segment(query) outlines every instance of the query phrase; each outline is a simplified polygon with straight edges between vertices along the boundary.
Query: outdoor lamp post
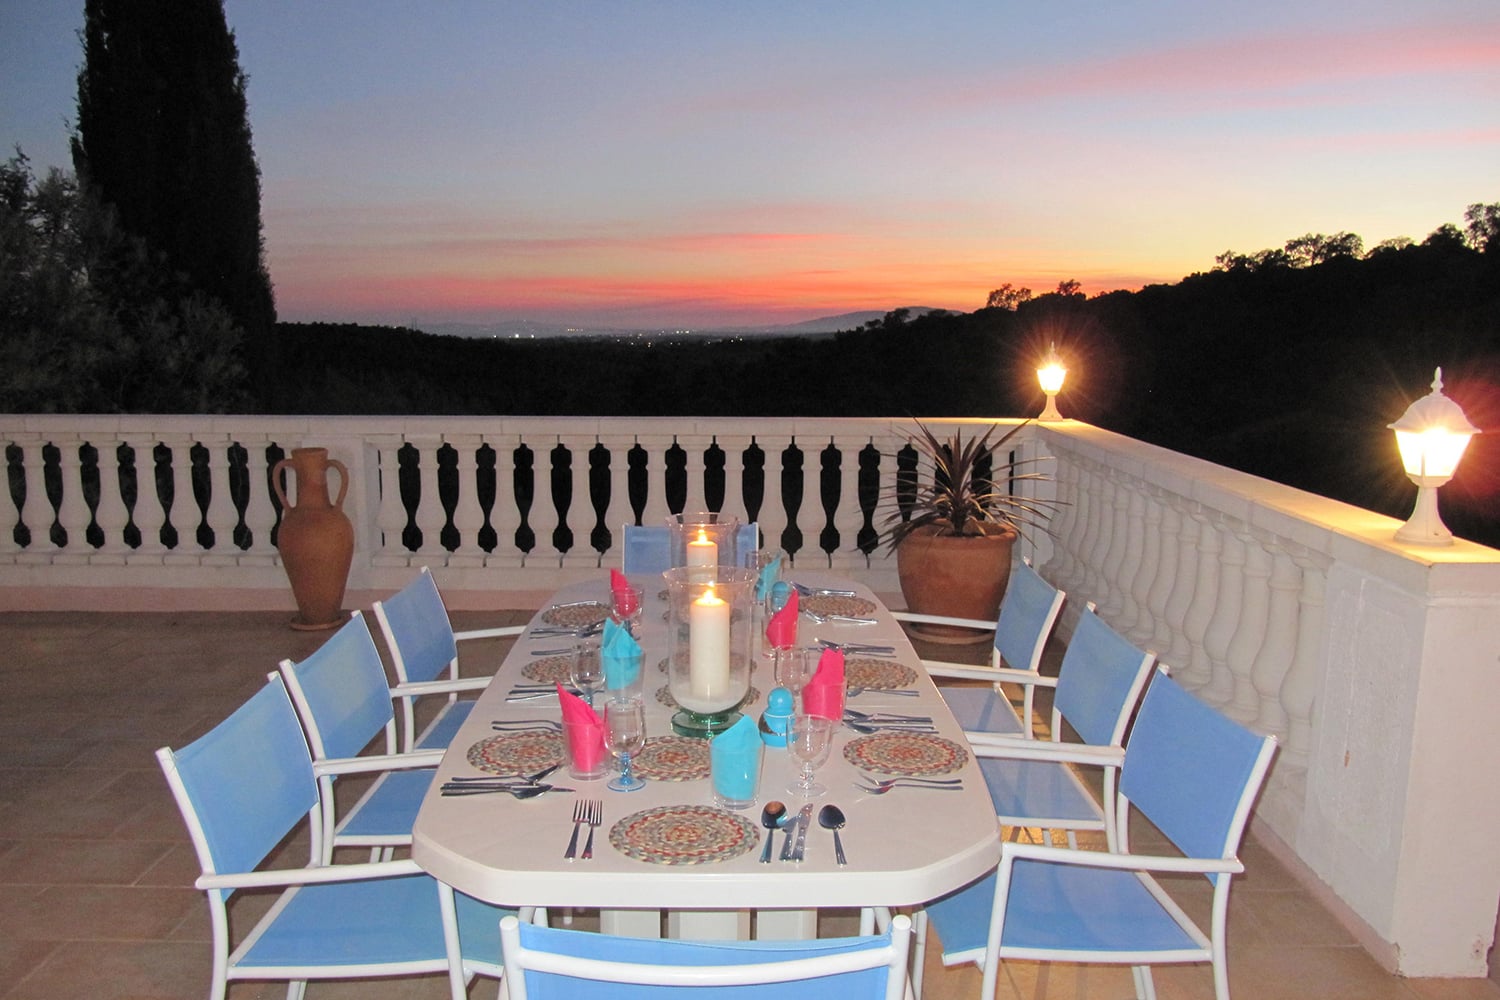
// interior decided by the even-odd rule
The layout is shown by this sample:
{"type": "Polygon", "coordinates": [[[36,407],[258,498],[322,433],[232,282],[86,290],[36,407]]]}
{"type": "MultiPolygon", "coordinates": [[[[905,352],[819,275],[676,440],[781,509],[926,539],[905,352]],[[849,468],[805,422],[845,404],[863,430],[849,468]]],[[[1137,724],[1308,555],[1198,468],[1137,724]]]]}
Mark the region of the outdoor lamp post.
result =
{"type": "Polygon", "coordinates": [[[1441,546],[1453,544],[1452,532],[1442,523],[1437,504],[1437,489],[1451,479],[1471,437],[1479,431],[1469,421],[1460,407],[1442,392],[1441,368],[1437,368],[1429,395],[1412,403],[1401,417],[1389,426],[1395,433],[1405,472],[1419,490],[1412,516],[1395,534],[1396,540],[1412,544],[1441,546]]]}
{"type": "Polygon", "coordinates": [[[1064,419],[1056,407],[1056,396],[1061,390],[1068,371],[1055,352],[1055,344],[1051,344],[1047,357],[1042,366],[1037,368],[1036,372],[1040,386],[1046,397],[1046,404],[1038,419],[1043,422],[1058,421],[1064,419]]]}

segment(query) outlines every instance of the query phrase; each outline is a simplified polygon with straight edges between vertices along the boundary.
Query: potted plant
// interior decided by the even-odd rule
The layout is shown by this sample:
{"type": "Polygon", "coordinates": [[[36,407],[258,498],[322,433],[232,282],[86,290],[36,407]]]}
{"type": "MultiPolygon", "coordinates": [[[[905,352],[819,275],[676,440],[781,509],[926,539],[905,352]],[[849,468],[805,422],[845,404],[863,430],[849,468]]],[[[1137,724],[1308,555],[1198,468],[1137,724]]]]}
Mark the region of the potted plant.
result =
{"type": "MultiPolygon", "coordinates": [[[[885,533],[887,548],[896,553],[900,587],[910,612],[995,622],[1009,579],[1013,546],[1024,528],[1044,528],[1056,502],[1016,495],[995,485],[1051,478],[1041,473],[1017,472],[1018,462],[996,461],[1008,441],[1030,422],[1021,423],[1000,434],[1000,425],[992,425],[980,435],[965,437],[961,428],[942,440],[918,420],[918,434],[909,442],[918,454],[918,469],[899,474],[885,533]]],[[[939,642],[974,642],[987,637],[969,630],[919,625],[913,627],[923,638],[939,642]]]]}

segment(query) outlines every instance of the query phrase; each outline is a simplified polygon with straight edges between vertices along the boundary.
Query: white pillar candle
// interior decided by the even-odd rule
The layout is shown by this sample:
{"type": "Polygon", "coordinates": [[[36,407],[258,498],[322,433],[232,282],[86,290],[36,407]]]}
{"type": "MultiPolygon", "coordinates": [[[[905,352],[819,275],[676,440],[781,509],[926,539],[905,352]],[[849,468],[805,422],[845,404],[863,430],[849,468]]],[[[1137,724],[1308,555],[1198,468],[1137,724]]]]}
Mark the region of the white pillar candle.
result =
{"type": "Polygon", "coordinates": [[[696,539],[688,543],[686,557],[690,580],[702,582],[713,582],[716,578],[718,555],[718,545],[709,539],[701,528],[696,539]]]}
{"type": "Polygon", "coordinates": [[[717,703],[727,695],[730,681],[730,626],[731,616],[729,603],[717,597],[711,588],[693,602],[690,609],[689,678],[693,698],[717,703]]]}

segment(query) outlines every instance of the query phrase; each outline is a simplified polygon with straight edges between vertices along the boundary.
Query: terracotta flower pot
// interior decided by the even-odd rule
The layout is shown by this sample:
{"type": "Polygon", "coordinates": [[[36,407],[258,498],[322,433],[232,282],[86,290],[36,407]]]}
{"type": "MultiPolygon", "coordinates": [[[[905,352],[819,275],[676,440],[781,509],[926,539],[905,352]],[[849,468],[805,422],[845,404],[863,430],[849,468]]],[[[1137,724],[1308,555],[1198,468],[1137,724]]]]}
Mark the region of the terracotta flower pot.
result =
{"type": "Polygon", "coordinates": [[[325,448],[294,448],[291,458],[278,462],[272,472],[272,485],[283,510],[277,544],[299,611],[290,624],[294,629],[315,630],[332,628],[343,623],[342,602],[352,559],[354,541],[352,524],[341,508],[348,489],[348,471],[340,461],[329,459],[325,448]],[[289,467],[295,475],[297,504],[289,505],[281,484],[281,472],[289,467]],[[329,467],[338,471],[341,480],[336,499],[330,503],[327,482],[329,467]]]}
{"type": "MultiPolygon", "coordinates": [[[[937,528],[927,527],[911,532],[896,549],[899,583],[908,609],[917,613],[967,618],[995,622],[1009,580],[1013,547],[1019,535],[1014,528],[1005,528],[987,536],[968,537],[937,534],[937,528]]],[[[992,640],[992,634],[951,627],[913,624],[908,626],[922,638],[935,643],[966,644],[992,640]]]]}

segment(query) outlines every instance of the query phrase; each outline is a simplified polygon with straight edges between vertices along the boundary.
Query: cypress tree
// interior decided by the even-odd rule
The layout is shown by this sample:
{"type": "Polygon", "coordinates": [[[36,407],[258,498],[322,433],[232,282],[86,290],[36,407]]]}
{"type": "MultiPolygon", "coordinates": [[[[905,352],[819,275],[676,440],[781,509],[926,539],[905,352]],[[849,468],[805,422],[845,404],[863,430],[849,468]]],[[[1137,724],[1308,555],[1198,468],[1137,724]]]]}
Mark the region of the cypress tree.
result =
{"type": "Polygon", "coordinates": [[[194,288],[219,301],[242,328],[244,359],[253,391],[265,402],[275,361],[275,305],[265,261],[260,212],[260,175],[252,146],[243,75],[221,0],[86,0],[83,36],[85,63],[78,76],[77,125],[71,144],[78,179],[115,210],[122,229],[141,238],[194,288]]]}

